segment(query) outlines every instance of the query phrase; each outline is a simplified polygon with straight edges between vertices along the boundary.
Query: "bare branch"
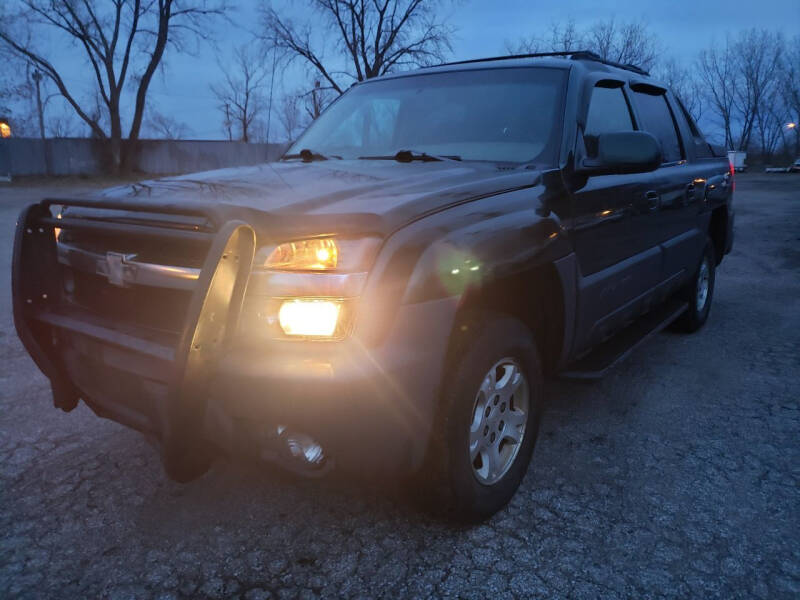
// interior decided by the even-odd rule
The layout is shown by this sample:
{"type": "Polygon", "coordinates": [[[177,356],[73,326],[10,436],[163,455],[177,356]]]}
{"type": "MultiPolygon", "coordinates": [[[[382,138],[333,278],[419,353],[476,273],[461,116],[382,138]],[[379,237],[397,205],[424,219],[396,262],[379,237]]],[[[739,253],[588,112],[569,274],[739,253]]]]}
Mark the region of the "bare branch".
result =
{"type": "Polygon", "coordinates": [[[224,116],[226,127],[230,133],[233,123],[236,123],[239,129],[239,139],[245,142],[251,141],[251,126],[266,107],[264,89],[264,83],[270,72],[265,65],[264,56],[256,53],[252,46],[246,44],[236,48],[232,61],[217,60],[224,75],[224,81],[210,87],[218,101],[218,108],[224,116]]]}
{"type": "Polygon", "coordinates": [[[116,170],[129,164],[129,156],[123,153],[122,138],[122,99],[130,71],[134,69],[135,97],[128,139],[134,141],[138,139],[144,113],[149,86],[169,44],[179,44],[180,37],[175,34],[182,29],[198,39],[205,39],[210,31],[207,26],[210,18],[224,15],[225,0],[12,0],[20,9],[20,20],[29,23],[37,32],[33,39],[43,39],[47,30],[77,43],[91,67],[95,81],[95,91],[88,100],[77,98],[67,87],[54,61],[36,47],[31,38],[14,31],[5,23],[0,23],[0,47],[35,65],[51,80],[79,117],[88,124],[94,136],[109,139],[112,162],[116,170]],[[99,99],[105,107],[103,111],[86,107],[99,99]],[[117,47],[120,40],[124,40],[124,48],[117,47]]]}
{"type": "Polygon", "coordinates": [[[347,86],[337,75],[342,61],[352,67],[344,72],[348,79],[360,81],[382,75],[400,66],[411,65],[420,66],[442,61],[451,48],[450,41],[453,30],[435,18],[433,0],[306,0],[307,5],[321,16],[327,30],[336,31],[336,59],[325,58],[325,41],[312,39],[310,24],[297,26],[270,7],[264,10],[262,39],[268,47],[277,49],[289,60],[300,59],[311,67],[339,94],[347,86]]]}

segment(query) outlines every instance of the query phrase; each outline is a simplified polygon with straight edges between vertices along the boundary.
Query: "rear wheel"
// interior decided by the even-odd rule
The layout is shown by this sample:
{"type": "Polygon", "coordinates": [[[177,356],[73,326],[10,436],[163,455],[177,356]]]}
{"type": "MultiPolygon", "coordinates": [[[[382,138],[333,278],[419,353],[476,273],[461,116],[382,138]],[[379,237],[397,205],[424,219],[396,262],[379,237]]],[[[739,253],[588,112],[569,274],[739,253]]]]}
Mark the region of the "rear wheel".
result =
{"type": "Polygon", "coordinates": [[[537,436],[541,412],[542,382],[541,368],[534,338],[525,325],[516,319],[499,315],[484,315],[482,319],[469,327],[477,330],[462,343],[443,382],[440,414],[429,452],[427,476],[438,506],[457,518],[473,521],[487,518],[507,504],[519,486],[527,470],[537,436]]]}
{"type": "Polygon", "coordinates": [[[715,281],[715,267],[716,263],[713,242],[708,239],[700,262],[692,278],[680,292],[687,303],[687,309],[676,323],[679,329],[690,333],[698,330],[704,325],[708,317],[713,296],[715,281]]]}

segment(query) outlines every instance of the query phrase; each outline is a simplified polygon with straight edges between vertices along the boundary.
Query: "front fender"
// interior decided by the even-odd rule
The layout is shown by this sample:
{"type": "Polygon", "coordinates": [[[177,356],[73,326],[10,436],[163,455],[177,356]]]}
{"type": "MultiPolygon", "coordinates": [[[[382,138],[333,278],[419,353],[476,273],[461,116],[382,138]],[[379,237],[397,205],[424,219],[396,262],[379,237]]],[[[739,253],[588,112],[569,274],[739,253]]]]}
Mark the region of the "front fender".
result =
{"type": "Polygon", "coordinates": [[[552,202],[546,200],[549,196],[543,184],[462,204],[419,220],[393,234],[385,243],[362,296],[357,332],[366,343],[377,342],[386,332],[400,306],[444,298],[461,298],[468,291],[555,261],[571,252],[571,246],[552,202]]]}

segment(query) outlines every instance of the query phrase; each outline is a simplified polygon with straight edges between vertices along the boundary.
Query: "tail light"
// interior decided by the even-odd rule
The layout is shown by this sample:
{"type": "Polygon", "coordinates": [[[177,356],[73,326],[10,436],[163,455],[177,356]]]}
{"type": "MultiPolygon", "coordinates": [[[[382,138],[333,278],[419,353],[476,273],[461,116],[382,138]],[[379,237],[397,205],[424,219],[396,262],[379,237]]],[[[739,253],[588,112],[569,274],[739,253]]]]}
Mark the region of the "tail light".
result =
{"type": "Polygon", "coordinates": [[[735,170],[733,162],[729,162],[729,171],[730,179],[731,191],[734,192],[735,190],[735,170]]]}

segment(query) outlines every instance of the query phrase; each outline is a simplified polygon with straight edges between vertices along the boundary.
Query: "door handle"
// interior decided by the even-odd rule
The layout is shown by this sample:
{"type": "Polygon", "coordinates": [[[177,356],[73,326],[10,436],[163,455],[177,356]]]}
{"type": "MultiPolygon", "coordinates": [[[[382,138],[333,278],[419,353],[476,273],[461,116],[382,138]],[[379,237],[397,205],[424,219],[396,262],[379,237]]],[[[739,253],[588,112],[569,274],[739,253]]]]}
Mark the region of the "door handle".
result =
{"type": "Polygon", "coordinates": [[[661,197],[659,193],[655,191],[649,191],[645,193],[646,204],[649,211],[655,211],[659,209],[661,204],[661,197]]]}
{"type": "Polygon", "coordinates": [[[694,183],[689,183],[686,188],[686,192],[685,196],[687,205],[695,201],[695,191],[696,187],[694,183]]]}

